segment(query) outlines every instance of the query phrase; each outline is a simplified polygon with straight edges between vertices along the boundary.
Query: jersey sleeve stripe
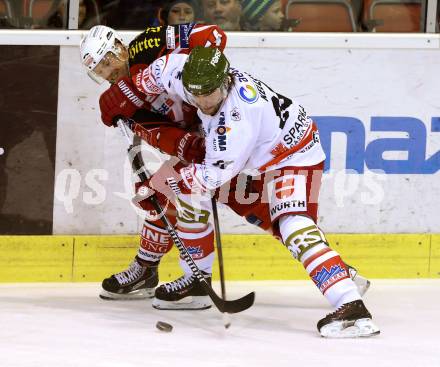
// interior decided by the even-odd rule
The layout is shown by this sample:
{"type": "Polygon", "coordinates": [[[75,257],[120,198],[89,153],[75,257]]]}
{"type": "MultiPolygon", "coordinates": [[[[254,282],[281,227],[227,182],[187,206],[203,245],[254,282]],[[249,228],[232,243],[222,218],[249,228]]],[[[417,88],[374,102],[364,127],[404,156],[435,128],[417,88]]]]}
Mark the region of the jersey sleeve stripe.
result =
{"type": "Polygon", "coordinates": [[[204,25],[206,26],[200,25],[201,26],[196,25],[196,27],[194,27],[191,33],[192,34],[193,34],[204,31],[205,30],[214,27],[211,25],[204,25]]]}
{"type": "Polygon", "coordinates": [[[317,131],[317,128],[315,123],[313,122],[309,127],[307,132],[304,136],[300,142],[288,150],[277,156],[259,168],[259,172],[263,172],[269,167],[274,165],[278,163],[289,156],[301,150],[308,144],[313,140],[313,132],[317,131]]]}

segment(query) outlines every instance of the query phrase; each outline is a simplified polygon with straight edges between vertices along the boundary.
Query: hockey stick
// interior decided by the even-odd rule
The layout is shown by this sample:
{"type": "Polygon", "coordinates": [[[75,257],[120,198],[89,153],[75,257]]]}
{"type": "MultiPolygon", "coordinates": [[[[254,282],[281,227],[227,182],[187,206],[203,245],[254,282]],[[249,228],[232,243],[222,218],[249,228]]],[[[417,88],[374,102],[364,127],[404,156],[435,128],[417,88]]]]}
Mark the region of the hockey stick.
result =
{"type": "MultiPolygon", "coordinates": [[[[188,265],[193,273],[197,278],[200,284],[209,296],[221,313],[237,313],[245,310],[249,308],[253,305],[256,293],[252,292],[241,298],[236,300],[227,301],[219,297],[204,277],[194,261],[166,215],[161,205],[154,194],[148,198],[161,219],[183,259],[188,265]]],[[[133,158],[132,163],[135,170],[139,178],[143,181],[147,181],[150,175],[142,163],[142,158],[138,152],[133,158]]],[[[127,130],[126,123],[123,119],[118,119],[117,124],[126,138],[130,145],[128,150],[130,156],[133,146],[132,141],[127,130]]]]}
{"type": "MultiPolygon", "coordinates": [[[[212,197],[211,201],[213,213],[214,227],[215,228],[216,246],[218,260],[221,290],[223,300],[226,300],[226,296],[225,281],[223,259],[222,248],[220,228],[216,201],[214,197],[212,197]]],[[[223,320],[224,325],[226,329],[230,327],[231,323],[230,319],[227,314],[224,313],[223,320]]]]}

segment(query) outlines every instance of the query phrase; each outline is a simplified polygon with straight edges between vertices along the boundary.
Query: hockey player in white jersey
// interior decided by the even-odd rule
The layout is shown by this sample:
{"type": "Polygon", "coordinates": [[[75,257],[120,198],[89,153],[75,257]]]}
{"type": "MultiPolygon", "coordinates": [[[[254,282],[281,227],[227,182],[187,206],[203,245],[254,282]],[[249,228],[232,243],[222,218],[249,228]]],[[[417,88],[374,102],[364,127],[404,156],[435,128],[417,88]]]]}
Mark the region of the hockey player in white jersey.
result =
{"type": "Polygon", "coordinates": [[[323,337],[341,337],[368,336],[379,334],[379,328],[374,324],[357,288],[350,276],[348,268],[336,251],[330,248],[324,234],[316,224],[318,205],[317,201],[325,156],[320,143],[318,129],[301,104],[277,93],[261,81],[248,74],[230,67],[227,59],[220,50],[196,47],[189,55],[172,55],[158,59],[136,78],[136,85],[141,92],[150,96],[165,91],[171,95],[176,95],[197,107],[205,135],[206,154],[204,162],[187,166],[177,170],[167,166],[145,184],[149,195],[157,191],[169,191],[170,187],[177,195],[192,194],[196,200],[225,184],[242,171],[254,177],[252,185],[259,195],[257,200],[252,203],[228,203],[236,212],[247,217],[251,213],[255,223],[274,234],[303,265],[314,283],[336,310],[319,321],[317,327],[323,337]]]}

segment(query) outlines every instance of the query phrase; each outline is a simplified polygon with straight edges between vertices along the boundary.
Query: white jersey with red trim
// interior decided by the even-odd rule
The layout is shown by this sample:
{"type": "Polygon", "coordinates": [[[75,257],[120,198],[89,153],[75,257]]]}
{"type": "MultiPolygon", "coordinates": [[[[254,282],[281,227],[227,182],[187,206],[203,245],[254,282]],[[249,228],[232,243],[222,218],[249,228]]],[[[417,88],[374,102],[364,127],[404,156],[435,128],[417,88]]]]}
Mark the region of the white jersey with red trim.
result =
{"type": "MultiPolygon", "coordinates": [[[[315,124],[299,103],[277,93],[264,83],[245,72],[230,67],[232,82],[228,95],[215,116],[205,115],[199,109],[198,114],[202,121],[206,143],[206,154],[204,163],[191,165],[181,170],[182,176],[187,186],[204,191],[215,189],[238,174],[243,171],[250,175],[288,166],[311,166],[321,162],[326,158],[319,140],[319,134],[315,124]]],[[[183,66],[187,58],[187,55],[172,55],[156,60],[145,74],[141,91],[148,94],[165,91],[170,95],[177,95],[186,100],[181,78],[183,66]]]]}

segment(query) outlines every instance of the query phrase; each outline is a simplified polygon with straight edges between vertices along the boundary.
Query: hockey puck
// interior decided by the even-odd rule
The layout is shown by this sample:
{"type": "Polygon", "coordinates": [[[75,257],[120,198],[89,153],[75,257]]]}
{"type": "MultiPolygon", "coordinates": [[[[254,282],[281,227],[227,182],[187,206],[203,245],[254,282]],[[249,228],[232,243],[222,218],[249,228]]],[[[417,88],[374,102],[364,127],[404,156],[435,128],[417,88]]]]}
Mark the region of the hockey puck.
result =
{"type": "Polygon", "coordinates": [[[167,332],[171,332],[173,328],[173,326],[172,325],[162,321],[158,321],[156,324],[156,328],[160,330],[160,331],[167,332]]]}

